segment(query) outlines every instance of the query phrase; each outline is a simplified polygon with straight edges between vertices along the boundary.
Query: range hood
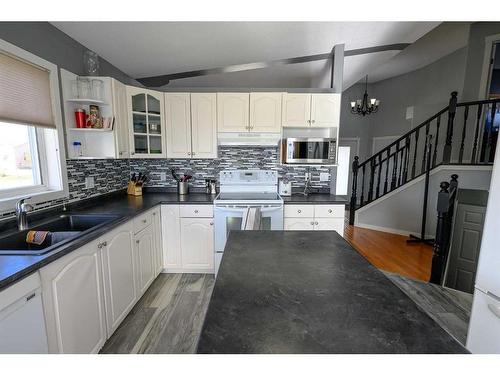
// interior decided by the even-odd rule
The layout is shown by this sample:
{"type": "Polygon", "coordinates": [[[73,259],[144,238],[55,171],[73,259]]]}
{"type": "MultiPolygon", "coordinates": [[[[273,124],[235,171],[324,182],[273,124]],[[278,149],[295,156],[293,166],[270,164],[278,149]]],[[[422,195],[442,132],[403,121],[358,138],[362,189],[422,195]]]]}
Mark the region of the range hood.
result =
{"type": "Polygon", "coordinates": [[[218,133],[218,144],[224,146],[242,146],[265,147],[270,147],[277,146],[279,141],[281,138],[281,133],[252,133],[248,132],[240,133],[226,132],[218,133]]]}

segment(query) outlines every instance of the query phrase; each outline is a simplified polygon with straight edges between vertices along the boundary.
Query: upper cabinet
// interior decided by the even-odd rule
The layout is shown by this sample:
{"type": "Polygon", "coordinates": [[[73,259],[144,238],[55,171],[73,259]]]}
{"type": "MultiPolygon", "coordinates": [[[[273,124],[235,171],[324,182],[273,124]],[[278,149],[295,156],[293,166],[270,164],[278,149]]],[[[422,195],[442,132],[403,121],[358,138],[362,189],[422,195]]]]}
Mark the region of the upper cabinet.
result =
{"type": "Polygon", "coordinates": [[[340,101],[341,95],[336,93],[316,94],[290,93],[285,93],[283,96],[283,106],[282,113],[283,119],[282,123],[284,127],[339,127],[340,115],[340,101]]]}
{"type": "Polygon", "coordinates": [[[115,129],[116,133],[115,142],[115,146],[118,158],[130,158],[129,137],[128,115],[127,102],[127,90],[124,84],[112,78],[113,100],[113,105],[115,116],[115,129]]]}
{"type": "Polygon", "coordinates": [[[127,106],[129,111],[130,151],[130,157],[135,158],[163,158],[166,156],[165,145],[164,105],[164,94],[153,90],[127,86],[127,106]]]}
{"type": "Polygon", "coordinates": [[[217,97],[215,93],[165,93],[165,104],[167,135],[167,157],[172,158],[217,158],[217,97]]]}
{"type": "Polygon", "coordinates": [[[249,93],[217,93],[217,112],[218,132],[245,132],[249,131],[249,93]]]}
{"type": "Polygon", "coordinates": [[[251,92],[250,95],[250,109],[249,130],[255,132],[263,132],[278,133],[281,131],[282,115],[282,93],[268,93],[270,92],[255,93],[251,92]]]}

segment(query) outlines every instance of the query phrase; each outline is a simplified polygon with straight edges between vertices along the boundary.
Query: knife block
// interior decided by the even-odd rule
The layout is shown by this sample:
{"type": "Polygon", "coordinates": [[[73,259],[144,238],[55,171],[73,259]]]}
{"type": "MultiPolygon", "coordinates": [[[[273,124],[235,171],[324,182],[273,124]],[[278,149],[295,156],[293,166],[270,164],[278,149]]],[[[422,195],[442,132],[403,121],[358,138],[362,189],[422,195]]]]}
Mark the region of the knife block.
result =
{"type": "Polygon", "coordinates": [[[140,185],[140,186],[135,183],[131,181],[128,182],[127,193],[129,195],[138,196],[142,196],[142,185],[140,185]]]}

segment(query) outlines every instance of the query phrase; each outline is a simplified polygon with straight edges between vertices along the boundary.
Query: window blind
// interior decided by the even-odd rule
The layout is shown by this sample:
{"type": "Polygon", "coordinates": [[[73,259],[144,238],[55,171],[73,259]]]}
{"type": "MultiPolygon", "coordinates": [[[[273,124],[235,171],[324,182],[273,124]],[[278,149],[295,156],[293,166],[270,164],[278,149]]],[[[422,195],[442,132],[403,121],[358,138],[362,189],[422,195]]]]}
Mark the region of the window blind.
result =
{"type": "Polygon", "coordinates": [[[49,72],[42,68],[10,56],[0,51],[0,121],[7,122],[25,124],[51,128],[55,128],[52,110],[49,72]]]}

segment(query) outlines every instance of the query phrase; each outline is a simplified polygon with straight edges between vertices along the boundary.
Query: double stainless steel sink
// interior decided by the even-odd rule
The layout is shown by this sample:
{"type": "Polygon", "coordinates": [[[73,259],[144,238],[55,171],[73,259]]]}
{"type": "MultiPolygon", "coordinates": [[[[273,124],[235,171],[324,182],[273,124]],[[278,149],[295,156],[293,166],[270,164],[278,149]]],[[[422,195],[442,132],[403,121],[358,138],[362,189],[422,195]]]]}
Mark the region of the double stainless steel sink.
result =
{"type": "Polygon", "coordinates": [[[120,217],[116,215],[100,215],[61,215],[55,218],[38,223],[27,230],[19,231],[3,235],[0,233],[0,255],[39,255],[47,253],[59,246],[72,240],[76,236],[83,235],[104,225],[120,217]],[[61,241],[56,243],[50,243],[39,245],[29,244],[25,241],[28,230],[34,230],[56,232],[60,233],[61,241]]]}

